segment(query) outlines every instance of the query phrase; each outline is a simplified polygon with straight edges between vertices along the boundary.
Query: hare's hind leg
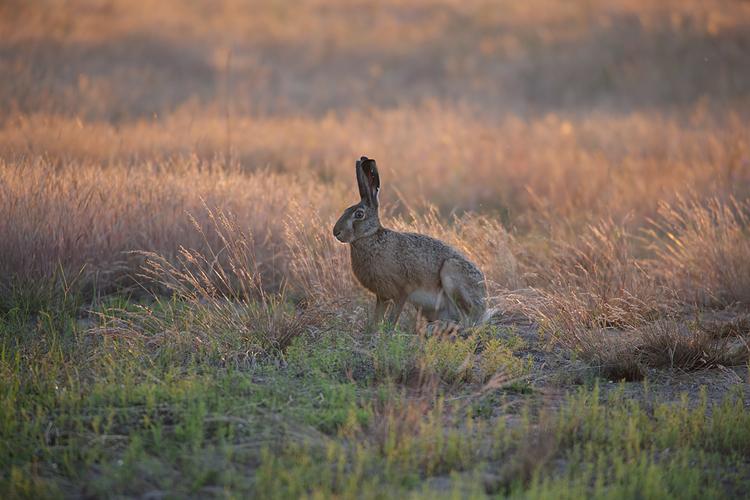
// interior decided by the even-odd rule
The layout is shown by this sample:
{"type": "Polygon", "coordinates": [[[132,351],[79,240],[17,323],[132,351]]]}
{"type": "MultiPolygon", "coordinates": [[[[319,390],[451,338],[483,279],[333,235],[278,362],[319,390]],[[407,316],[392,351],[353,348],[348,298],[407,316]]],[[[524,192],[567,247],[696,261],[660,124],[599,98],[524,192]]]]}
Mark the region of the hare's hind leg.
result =
{"type": "Polygon", "coordinates": [[[484,303],[482,298],[477,296],[477,285],[471,276],[467,274],[466,264],[458,259],[447,259],[443,265],[440,272],[441,282],[450,304],[460,318],[456,317],[455,320],[467,318],[474,320],[482,315],[484,311],[484,303]]]}

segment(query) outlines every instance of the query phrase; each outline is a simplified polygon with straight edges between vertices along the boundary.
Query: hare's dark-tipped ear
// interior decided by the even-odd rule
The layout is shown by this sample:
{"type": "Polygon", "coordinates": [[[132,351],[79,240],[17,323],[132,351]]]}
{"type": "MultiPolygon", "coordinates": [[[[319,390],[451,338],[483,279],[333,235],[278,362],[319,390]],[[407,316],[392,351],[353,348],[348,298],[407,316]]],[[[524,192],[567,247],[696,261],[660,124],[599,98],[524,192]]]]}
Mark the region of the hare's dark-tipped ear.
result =
{"type": "Polygon", "coordinates": [[[366,204],[372,207],[378,207],[378,197],[380,186],[380,180],[375,160],[362,156],[356,163],[356,173],[359,190],[361,198],[366,204]]]}

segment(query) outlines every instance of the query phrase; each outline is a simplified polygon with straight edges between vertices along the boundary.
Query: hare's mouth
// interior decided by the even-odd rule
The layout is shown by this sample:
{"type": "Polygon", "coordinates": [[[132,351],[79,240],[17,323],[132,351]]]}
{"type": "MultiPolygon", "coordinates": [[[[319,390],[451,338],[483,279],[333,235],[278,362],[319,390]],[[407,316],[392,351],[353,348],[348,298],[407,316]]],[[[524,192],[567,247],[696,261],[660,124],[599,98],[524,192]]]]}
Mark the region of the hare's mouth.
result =
{"type": "Polygon", "coordinates": [[[336,232],[335,230],[334,235],[334,237],[339,241],[343,243],[349,243],[350,241],[349,235],[348,235],[346,231],[340,231],[336,232]]]}

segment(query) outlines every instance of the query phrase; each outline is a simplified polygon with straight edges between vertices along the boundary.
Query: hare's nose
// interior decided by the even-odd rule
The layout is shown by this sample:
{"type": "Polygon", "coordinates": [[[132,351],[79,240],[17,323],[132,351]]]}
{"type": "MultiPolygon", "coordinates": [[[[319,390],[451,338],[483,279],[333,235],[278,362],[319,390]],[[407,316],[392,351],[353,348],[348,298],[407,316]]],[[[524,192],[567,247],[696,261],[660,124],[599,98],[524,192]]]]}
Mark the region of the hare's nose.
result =
{"type": "Polygon", "coordinates": [[[337,228],[334,228],[333,231],[334,236],[337,237],[341,234],[341,230],[337,228]]]}

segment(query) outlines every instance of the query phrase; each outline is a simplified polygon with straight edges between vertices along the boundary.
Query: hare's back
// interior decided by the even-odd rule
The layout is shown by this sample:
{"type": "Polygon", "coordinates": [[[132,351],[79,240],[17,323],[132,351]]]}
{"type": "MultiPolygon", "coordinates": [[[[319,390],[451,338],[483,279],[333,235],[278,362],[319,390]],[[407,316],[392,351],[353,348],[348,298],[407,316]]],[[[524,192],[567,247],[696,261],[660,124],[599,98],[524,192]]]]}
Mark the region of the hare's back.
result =
{"type": "Polygon", "coordinates": [[[447,259],[456,258],[466,260],[457,250],[440,240],[423,234],[415,233],[398,233],[394,232],[393,235],[397,242],[397,250],[404,261],[411,265],[415,265],[418,267],[425,267],[439,272],[439,268],[447,259]]]}
{"type": "Polygon", "coordinates": [[[451,262],[458,272],[475,281],[483,281],[484,277],[479,269],[462,254],[449,245],[439,240],[426,235],[415,233],[393,233],[394,238],[398,240],[397,250],[392,253],[396,255],[402,269],[411,276],[411,281],[418,284],[440,286],[441,276],[445,262],[451,262]]]}

